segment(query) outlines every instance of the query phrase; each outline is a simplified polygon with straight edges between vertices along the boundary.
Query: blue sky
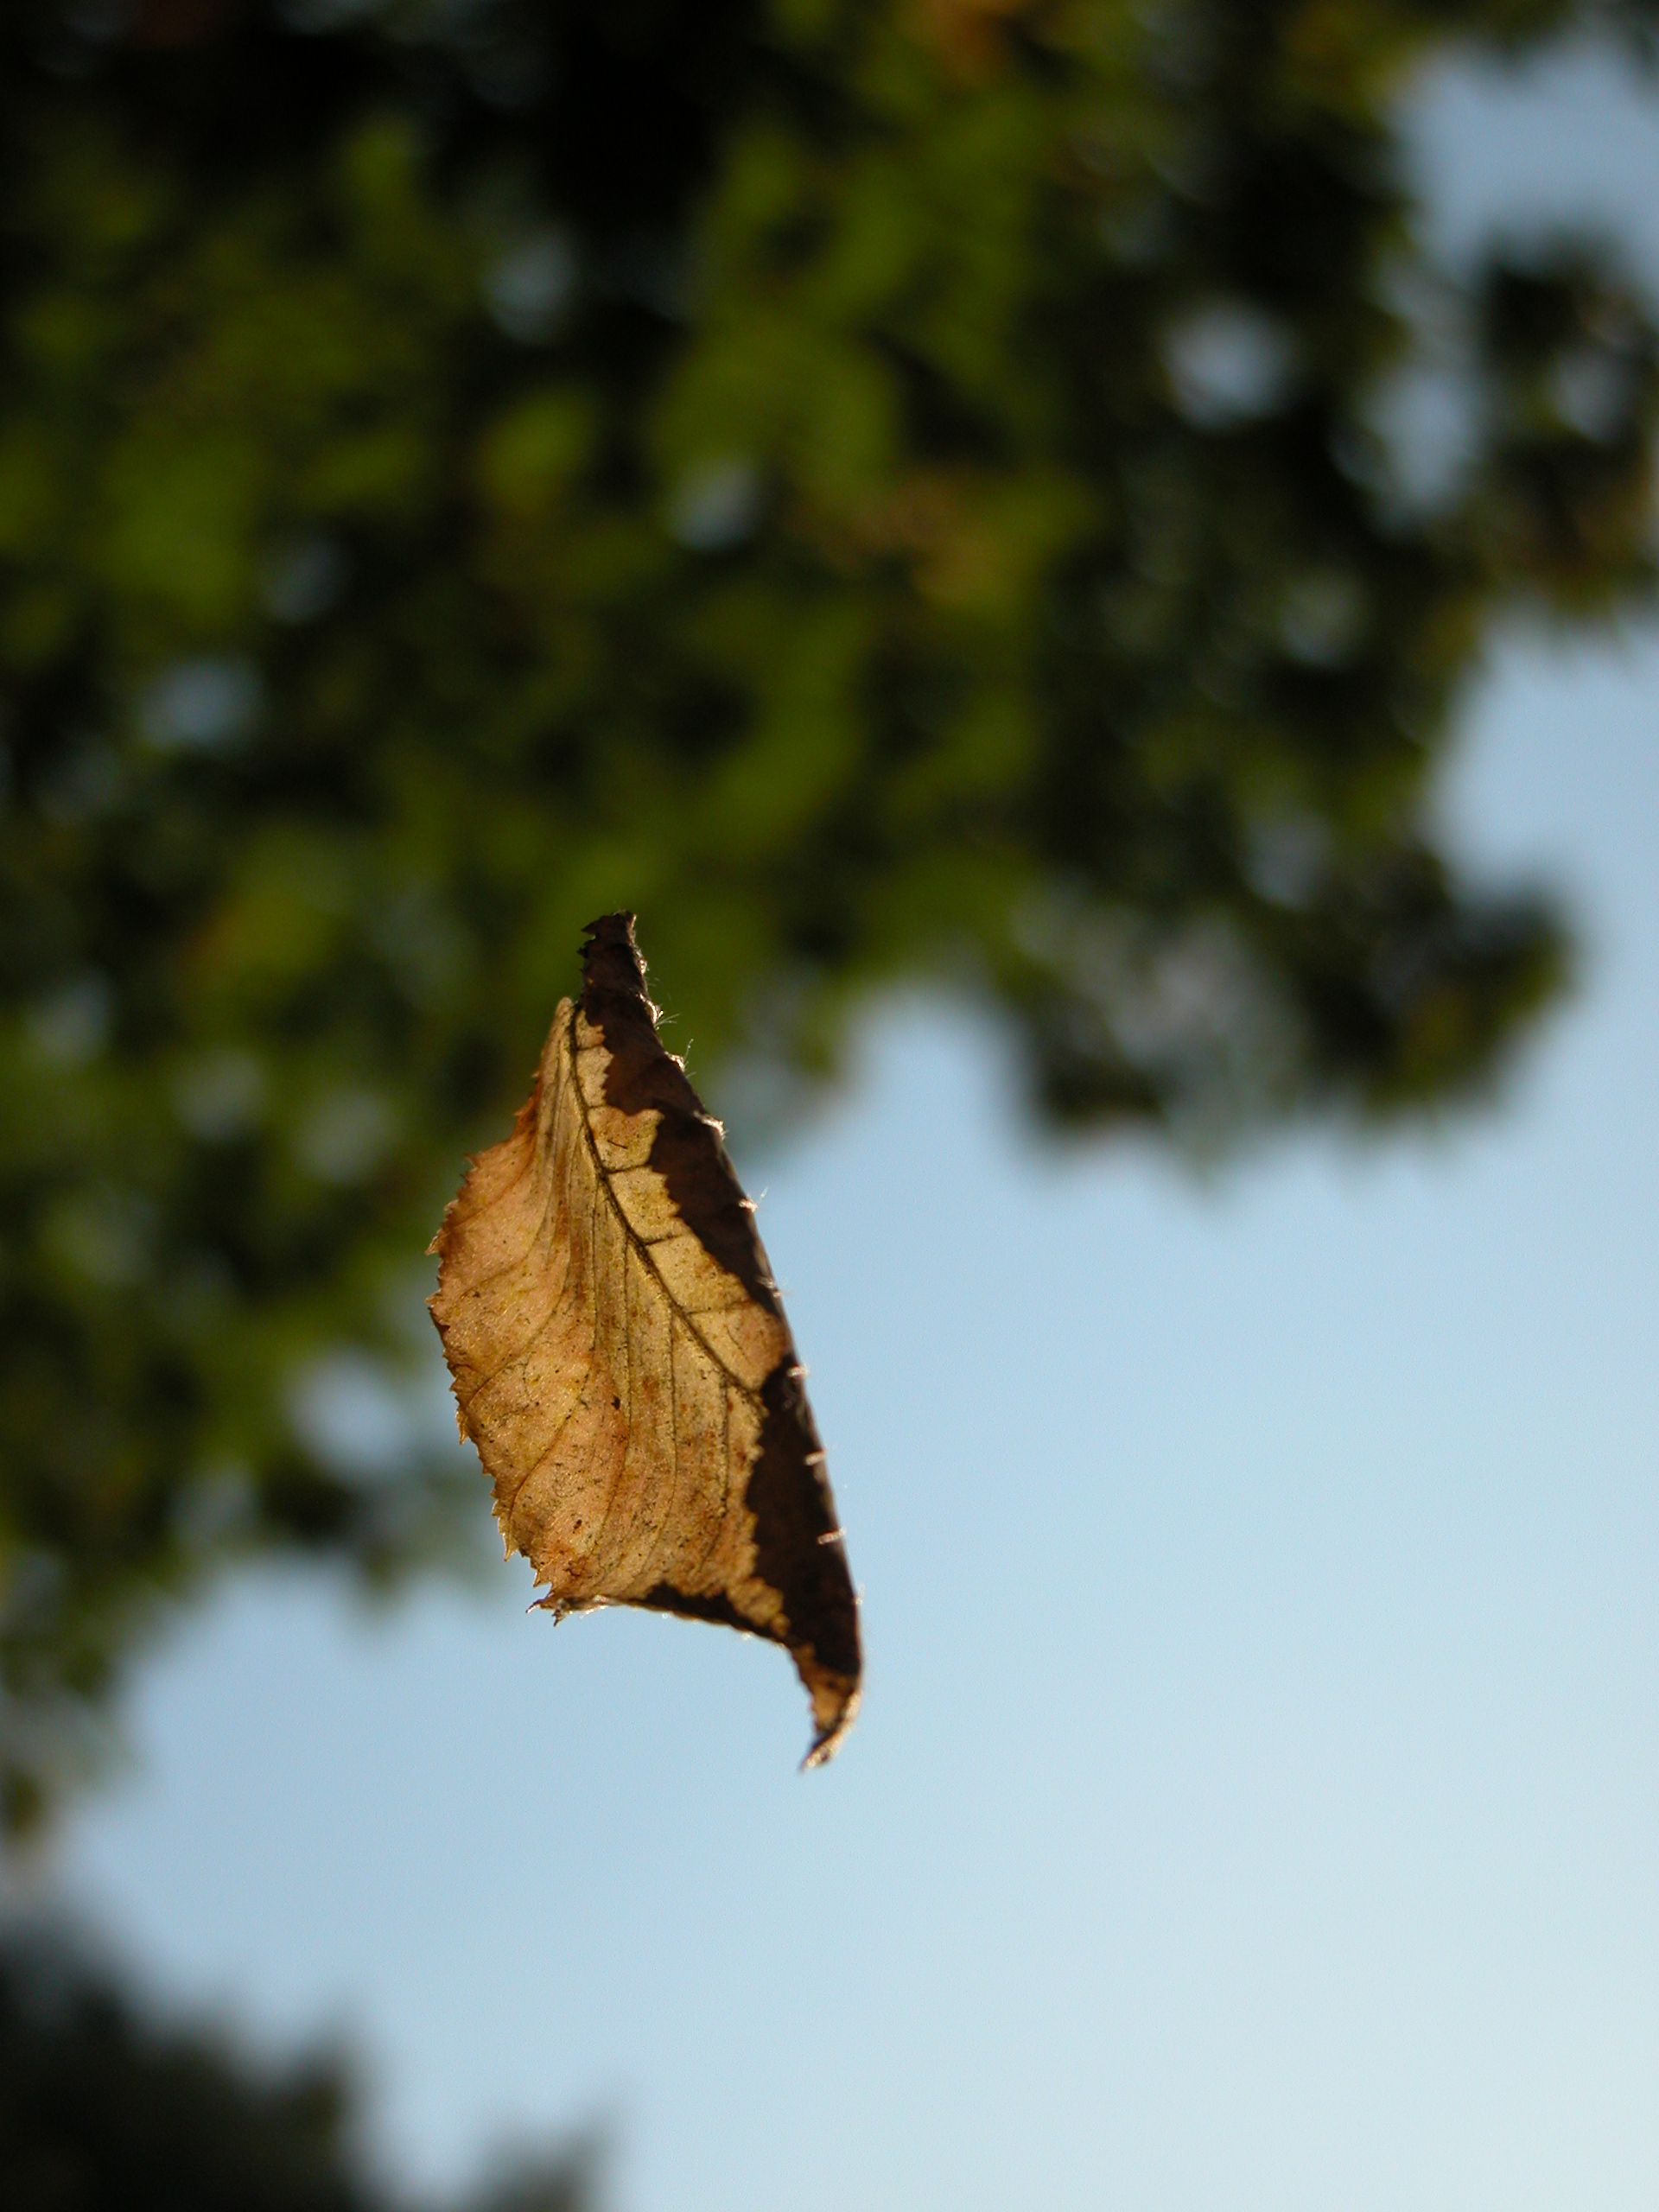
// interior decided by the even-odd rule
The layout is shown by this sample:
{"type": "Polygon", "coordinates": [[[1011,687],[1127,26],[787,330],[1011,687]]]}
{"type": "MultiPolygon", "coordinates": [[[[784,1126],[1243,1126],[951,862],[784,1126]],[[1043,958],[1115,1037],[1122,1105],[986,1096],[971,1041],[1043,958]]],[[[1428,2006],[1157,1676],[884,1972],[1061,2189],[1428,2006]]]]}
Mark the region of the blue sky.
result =
{"type": "MultiPolygon", "coordinates": [[[[1275,1143],[1205,1181],[1140,1146],[1060,1152],[1031,1140],[995,1039],[949,1010],[906,1004],[875,1022],[843,1105],[753,1177],[804,1356],[867,1612],[867,1707],[836,1765],[803,1778],[805,1705],[783,1655],[694,1624],[614,1613],[563,1626],[526,1613],[523,1566],[371,1616],[330,1584],[270,1573],[227,1592],[154,1659],[132,1696],[133,1770],[75,1816],[54,1884],[183,2009],[208,2007],[269,2050],[321,2031],[351,2036],[372,2067],[372,2154],[412,2185],[439,2190],[514,2148],[598,2118],[615,2131],[609,2188],[620,2212],[968,2212],[1041,2204],[1045,2212],[1649,2212],[1659,2191],[1659,639],[1560,653],[1517,638],[1494,661],[1444,799],[1463,849],[1488,868],[1535,868],[1577,902],[1586,982],[1487,1116],[1371,1150],[1319,1133],[1275,1143]]],[[[1478,93],[1452,78],[1421,102],[1419,137],[1450,245],[1503,210],[1589,204],[1630,217],[1659,270],[1659,109],[1616,102],[1592,61],[1478,93]]]]}

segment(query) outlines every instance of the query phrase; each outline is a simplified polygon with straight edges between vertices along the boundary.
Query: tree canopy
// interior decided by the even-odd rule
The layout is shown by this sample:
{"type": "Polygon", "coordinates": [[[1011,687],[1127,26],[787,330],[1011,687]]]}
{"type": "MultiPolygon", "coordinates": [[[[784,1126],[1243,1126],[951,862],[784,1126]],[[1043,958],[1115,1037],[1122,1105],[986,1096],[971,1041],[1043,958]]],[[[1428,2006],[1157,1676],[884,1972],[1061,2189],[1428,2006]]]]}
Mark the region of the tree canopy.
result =
{"type": "MultiPolygon", "coordinates": [[[[321,2053],[264,2075],[219,2041],[198,2031],[165,2030],[137,2009],[117,1981],[92,1964],[61,1931],[12,1929],[0,1952],[0,2195],[10,2212],[402,2212],[397,2200],[366,2177],[353,2142],[354,2084],[339,2062],[321,2053]]],[[[594,2143],[575,2143],[560,2156],[474,2197],[465,2212],[583,2212],[595,2202],[594,2143]]]]}
{"type": "Polygon", "coordinates": [[[1494,626],[1524,611],[1577,623],[1648,600],[1657,337],[1650,308],[1608,245],[1566,237],[1496,240],[1476,266],[1430,263],[1398,122],[1416,71],[1462,45],[1519,51],[1592,22],[1643,48],[1652,17],[1548,0],[16,0],[0,30],[0,662],[6,779],[0,837],[0,1743],[10,1818],[26,1820],[73,1764],[103,1689],[166,1599],[252,1545],[297,1543],[385,1573],[452,1541],[435,1476],[363,1481],[295,1417],[296,1376],[330,1344],[396,1357],[421,1253],[467,1146],[500,1134],[593,915],[635,908],[695,1067],[768,1070],[784,1102],[830,1071],[851,1010],[892,982],[932,978],[997,1009],[1019,1047],[1039,1116],[1084,1128],[1135,1119],[1198,1145],[1313,1111],[1368,1120],[1441,1107],[1486,1083],[1565,973],[1562,921],[1529,887],[1471,882],[1438,836],[1433,779],[1494,626]]]}

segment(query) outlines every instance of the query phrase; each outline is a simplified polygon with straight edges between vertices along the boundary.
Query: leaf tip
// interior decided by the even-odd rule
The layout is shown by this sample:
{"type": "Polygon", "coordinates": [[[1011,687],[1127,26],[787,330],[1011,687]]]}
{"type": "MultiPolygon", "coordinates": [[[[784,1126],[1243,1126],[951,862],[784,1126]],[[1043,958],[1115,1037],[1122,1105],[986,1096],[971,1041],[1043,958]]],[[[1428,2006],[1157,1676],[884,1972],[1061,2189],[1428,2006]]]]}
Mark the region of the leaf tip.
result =
{"type": "Polygon", "coordinates": [[[858,1677],[821,1664],[810,1652],[798,1649],[792,1654],[802,1681],[809,1693],[816,1733],[802,1762],[802,1772],[826,1764],[834,1756],[855,1719],[861,1700],[861,1688],[858,1677]]]}

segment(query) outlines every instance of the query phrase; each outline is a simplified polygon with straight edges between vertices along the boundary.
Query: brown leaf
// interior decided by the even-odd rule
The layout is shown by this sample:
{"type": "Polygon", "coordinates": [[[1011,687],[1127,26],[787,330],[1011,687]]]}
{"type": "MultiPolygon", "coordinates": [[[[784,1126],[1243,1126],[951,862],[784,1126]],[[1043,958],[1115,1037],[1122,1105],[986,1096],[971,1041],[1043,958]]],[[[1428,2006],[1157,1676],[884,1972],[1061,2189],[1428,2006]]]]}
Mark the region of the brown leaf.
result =
{"type": "Polygon", "coordinates": [[[432,1245],[442,1260],[431,1309],[454,1379],[461,1433],[477,1446],[507,1548],[527,1555],[556,1616],[613,1603],[638,1605],[736,1626],[787,1646],[810,1694],[816,1731],[807,1764],[830,1757],[857,1710],[861,1662],[855,1598],[800,1366],[753,1216],[714,1122],[658,1037],[630,914],[613,914],[588,926],[581,1001],[559,1005],[531,1096],[507,1139],[476,1158],[432,1245]]]}

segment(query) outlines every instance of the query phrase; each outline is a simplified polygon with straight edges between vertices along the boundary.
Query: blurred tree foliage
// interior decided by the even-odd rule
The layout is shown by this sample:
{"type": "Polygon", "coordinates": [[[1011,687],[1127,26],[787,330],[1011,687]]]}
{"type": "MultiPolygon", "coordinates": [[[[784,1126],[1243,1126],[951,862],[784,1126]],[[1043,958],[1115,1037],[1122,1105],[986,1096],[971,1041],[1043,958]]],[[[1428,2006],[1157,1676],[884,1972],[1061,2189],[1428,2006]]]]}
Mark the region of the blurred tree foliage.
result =
{"type": "MultiPolygon", "coordinates": [[[[389,2200],[362,2175],[350,2139],[351,2082],[337,2064],[318,2059],[276,2078],[261,2078],[215,2041],[199,2034],[164,2033],[134,2011],[118,1986],[89,1966],[60,1936],[14,1933],[0,1950],[0,2199],[10,2212],[384,2212],[389,2200]]],[[[476,2199],[472,2212],[581,2212],[594,2202],[591,2152],[580,2145],[560,2160],[476,2199]]]]}
{"type": "MultiPolygon", "coordinates": [[[[307,1423],[308,1358],[329,1344],[395,1354],[421,1249],[467,1143],[499,1133],[594,912],[632,906],[694,1061],[821,1075],[859,998],[895,978],[941,977],[1003,1011],[1047,1115],[1082,1125],[1134,1116],[1198,1143],[1311,1109],[1374,1116],[1436,1105],[1484,1079],[1561,975],[1561,931],[1538,899],[1464,882],[1434,839],[1431,785],[1460,694],[1496,625],[1519,609],[1599,617],[1649,594],[1655,323],[1605,247],[1518,239],[1465,270],[1427,264],[1396,122],[1414,72],[1467,41],[1521,50],[1602,17],[1559,0],[11,0],[0,30],[0,669],[7,780],[0,838],[0,1280],[7,1343],[0,1401],[0,1744],[15,1822],[73,1765],[113,1667],[168,1594],[251,1545],[292,1541],[385,1570],[444,1544],[436,1478],[355,1465],[307,1423]]],[[[1605,22],[1639,49],[1652,22],[1635,9],[1605,22]]]]}

